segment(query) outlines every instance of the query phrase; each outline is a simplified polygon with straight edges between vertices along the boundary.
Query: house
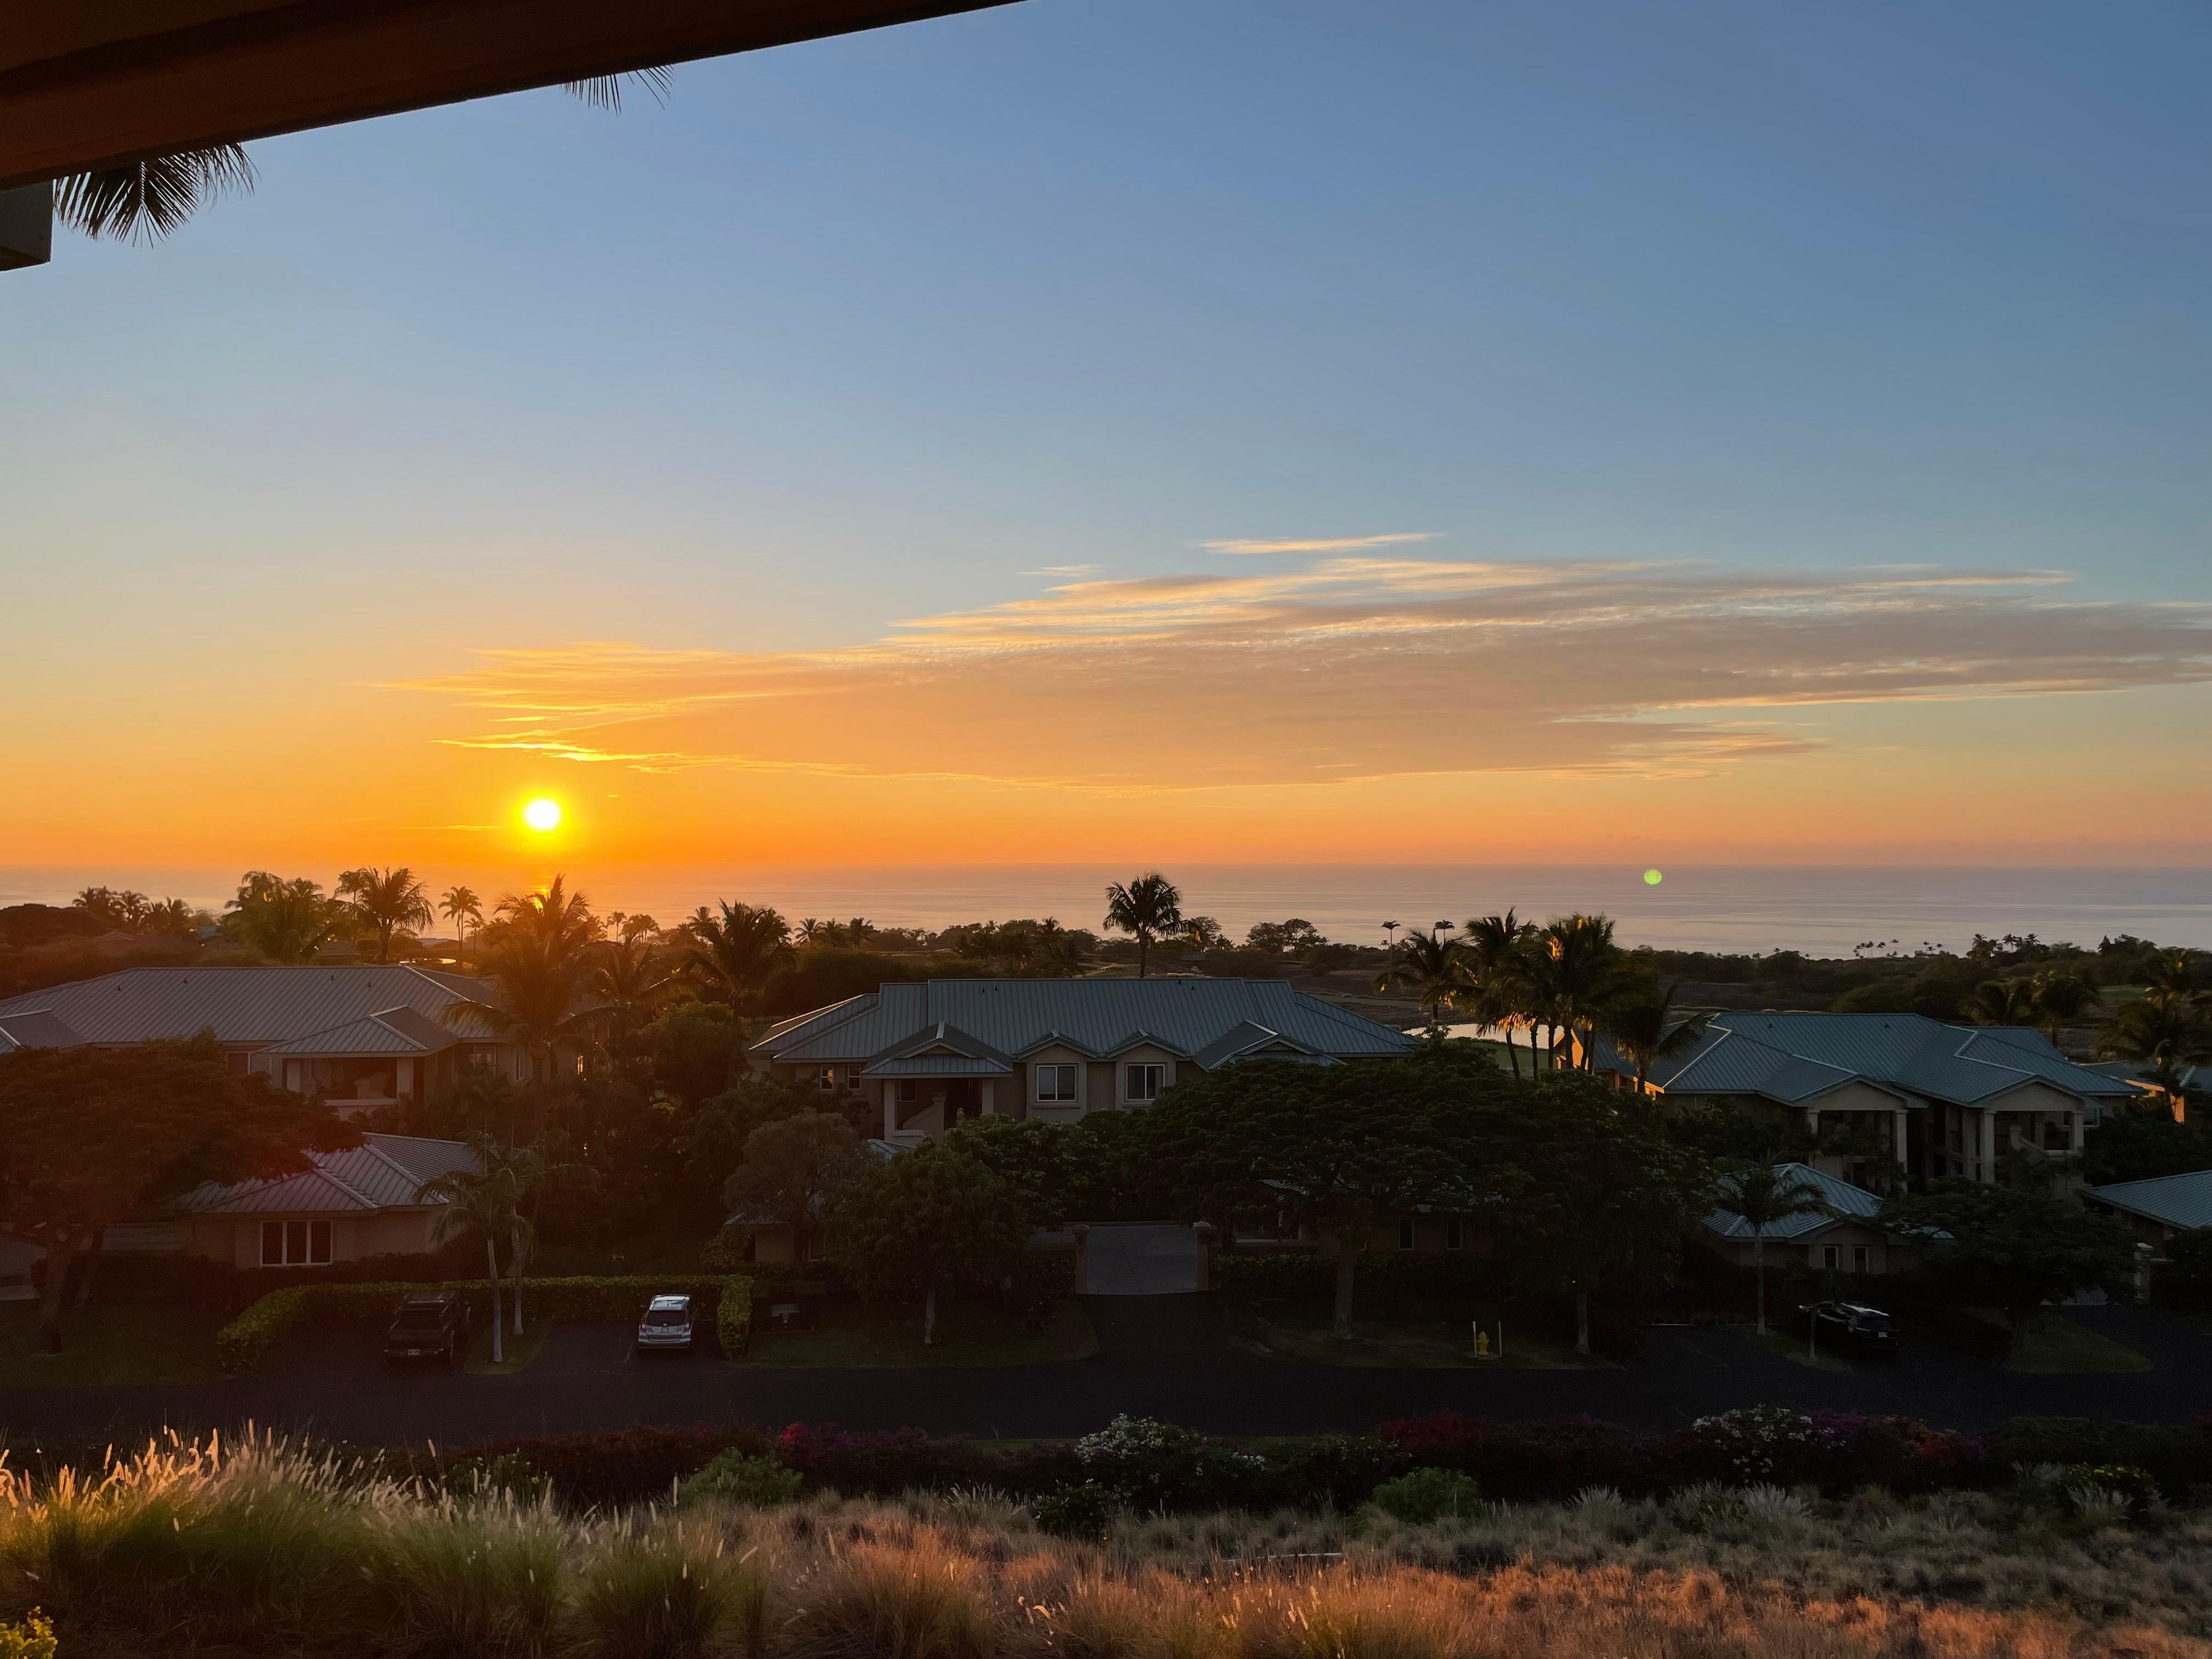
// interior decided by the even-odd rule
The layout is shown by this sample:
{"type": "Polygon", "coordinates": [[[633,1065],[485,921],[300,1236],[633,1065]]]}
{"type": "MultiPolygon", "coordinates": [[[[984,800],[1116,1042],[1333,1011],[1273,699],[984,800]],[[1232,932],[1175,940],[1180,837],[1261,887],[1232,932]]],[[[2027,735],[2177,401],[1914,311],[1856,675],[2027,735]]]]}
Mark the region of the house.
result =
{"type": "Polygon", "coordinates": [[[475,1153],[458,1141],[369,1133],[357,1149],[309,1152],[313,1167],[303,1172],[228,1185],[202,1184],[161,1206],[159,1221],[134,1229],[136,1249],[167,1248],[244,1268],[312,1267],[378,1255],[424,1254],[439,1248],[434,1223],[449,1200],[419,1195],[422,1186],[441,1175],[478,1167],[475,1153]]]}
{"type": "Polygon", "coordinates": [[[2142,1096],[2168,1109],[2176,1121],[2186,1121],[2187,1100],[2192,1094],[2201,1098],[2212,1094],[2212,1064],[2180,1064],[2174,1068],[2175,1086],[2171,1087],[2156,1077],[2149,1066],[2139,1061],[2124,1060],[2094,1063],[2088,1069],[2126,1083],[2141,1092],[2142,1096]]]}
{"type": "MultiPolygon", "coordinates": [[[[1760,1103],[1780,1111],[1800,1113],[1808,1131],[1844,1130],[1848,1145],[1817,1156],[1820,1170],[1843,1178],[1876,1161],[1903,1168],[1915,1183],[1947,1176],[1994,1181],[2002,1156],[2022,1149],[2045,1157],[2075,1154],[2107,1107],[2140,1097],[2129,1083],[2067,1060],[2042,1033],[2021,1028],[1957,1026],[1912,1014],[1767,1012],[1718,1013],[1686,1048],[1651,1066],[1645,1090],[1688,1109],[1723,1103],[1760,1103]]],[[[1602,1036],[1591,1048],[1592,1069],[1625,1088],[1634,1087],[1635,1066],[1602,1036]]]]}
{"type": "Polygon", "coordinates": [[[1248,1057],[1285,1058],[1312,1065],[1403,1054],[1419,1047],[1418,1040],[1273,980],[1160,978],[960,979],[895,984],[778,1024],[750,1049],[755,1065],[779,1076],[808,1080],[826,1096],[861,1098],[880,1118],[884,1142],[911,1146],[969,1116],[1000,1115],[1073,1122],[1092,1112],[1141,1109],[1177,1082],[1248,1057]]]}
{"type": "MultiPolygon", "coordinates": [[[[803,1226],[740,1208],[726,1218],[725,1227],[746,1232],[751,1239],[753,1261],[763,1265],[819,1261],[825,1253],[822,1230],[817,1224],[824,1205],[818,1194],[809,1209],[814,1220],[803,1226]]],[[[886,1162],[911,1150],[909,1146],[871,1138],[860,1145],[864,1156],[877,1162],[886,1162]]]]}
{"type": "Polygon", "coordinates": [[[317,966],[140,967],[0,1000],[0,1054],[16,1047],[121,1046],[213,1033],[234,1072],[262,1074],[295,1092],[323,1094],[347,1115],[417,1098],[450,1081],[462,1063],[489,1063],[519,1080],[530,1075],[528,1054],[468,1010],[493,1002],[492,988],[474,977],[405,965],[317,966]]]}
{"type": "Polygon", "coordinates": [[[2081,1195],[2087,1206],[2100,1212],[2117,1214],[2134,1225],[2140,1241],[2161,1253],[2178,1235],[2212,1224],[2212,1170],[2085,1188],[2081,1195]]]}
{"type": "MultiPolygon", "coordinates": [[[[1771,1267],[1798,1260],[1811,1268],[1864,1275],[1884,1275],[1910,1271],[1917,1263],[1912,1248],[1875,1223],[1883,1201],[1876,1194],[1803,1164],[1786,1163],[1774,1166],[1774,1174],[1787,1185],[1793,1182],[1815,1194],[1826,1207],[1821,1211],[1790,1216],[1762,1228],[1765,1262],[1771,1267]]],[[[1717,1209],[1703,1218],[1698,1232],[1703,1243],[1735,1267],[1755,1267],[1760,1243],[1748,1222],[1724,1210],[1717,1209]]]]}

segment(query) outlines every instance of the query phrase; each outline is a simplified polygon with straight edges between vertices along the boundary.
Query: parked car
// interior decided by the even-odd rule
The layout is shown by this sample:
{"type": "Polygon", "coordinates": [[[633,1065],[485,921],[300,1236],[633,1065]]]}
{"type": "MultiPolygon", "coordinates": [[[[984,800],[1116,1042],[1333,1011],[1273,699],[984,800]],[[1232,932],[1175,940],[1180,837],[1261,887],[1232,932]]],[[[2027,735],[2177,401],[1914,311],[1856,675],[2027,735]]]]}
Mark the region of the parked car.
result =
{"type": "Polygon", "coordinates": [[[1899,1350],[1894,1322],[1887,1312],[1863,1305],[1832,1300],[1800,1306],[1797,1321],[1800,1332],[1807,1332],[1817,1345],[1875,1358],[1894,1358],[1899,1350]]]}
{"type": "Polygon", "coordinates": [[[692,1346],[694,1324],[692,1301],[689,1296],[666,1295],[653,1297],[641,1319],[636,1334],[636,1346],[641,1350],[688,1349],[692,1346]]]}
{"type": "Polygon", "coordinates": [[[452,1291],[411,1292],[404,1297],[385,1336],[384,1354],[388,1362],[397,1363],[436,1358],[451,1368],[459,1366],[466,1356],[473,1315],[462,1296],[452,1291]]]}

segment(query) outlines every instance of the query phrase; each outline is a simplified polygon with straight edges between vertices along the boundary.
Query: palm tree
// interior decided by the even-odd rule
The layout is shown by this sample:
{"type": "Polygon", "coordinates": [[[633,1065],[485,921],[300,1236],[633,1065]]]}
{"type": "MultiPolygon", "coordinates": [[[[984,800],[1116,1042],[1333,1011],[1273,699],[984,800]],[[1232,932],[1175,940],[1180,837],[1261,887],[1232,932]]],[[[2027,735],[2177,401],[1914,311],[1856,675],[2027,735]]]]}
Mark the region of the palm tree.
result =
{"type": "Polygon", "coordinates": [[[1379,977],[1376,987],[1379,993],[1398,984],[1413,988],[1431,1036],[1442,1034],[1442,1013],[1471,988],[1462,945],[1443,939],[1440,931],[1413,931],[1397,949],[1393,961],[1379,977]]]}
{"type": "Polygon", "coordinates": [[[672,981],[666,957],[655,939],[634,935],[605,941],[599,945],[588,982],[592,994],[601,1002],[612,1028],[625,1033],[643,1023],[672,981]]]}
{"type": "Polygon", "coordinates": [[[2076,1019],[2098,1000],[2095,991],[2080,975],[2053,969],[2037,974],[2031,982],[2031,1000],[2039,1024],[2054,1047],[2057,1045],[2062,1029],[2070,1020],[2076,1019]]]}
{"type": "Polygon", "coordinates": [[[1580,1065],[1587,1070],[1592,1062],[1589,1039],[1619,981],[1622,953],[1613,941],[1614,923],[1608,917],[1577,913],[1548,923],[1540,931],[1528,954],[1538,1015],[1553,1029],[1564,1029],[1581,1048],[1580,1065]]]}
{"type": "Polygon", "coordinates": [[[319,884],[304,877],[288,880],[263,870],[246,873],[234,898],[226,904],[225,930],[269,962],[295,965],[313,960],[323,945],[339,936],[344,912],[324,894],[319,884]]]}
{"type": "Polygon", "coordinates": [[[1678,1014],[1674,1000],[1678,986],[1668,985],[1663,989],[1655,983],[1638,988],[1633,994],[1617,1000],[1607,1011],[1601,1024],[1618,1050],[1635,1065],[1635,1092],[1642,1096],[1652,1065],[1690,1048],[1705,1035],[1711,1016],[1703,1012],[1678,1014]]]}
{"type": "Polygon", "coordinates": [[[1395,941],[1395,937],[1403,924],[1395,920],[1389,920],[1383,922],[1381,927],[1386,936],[1386,951],[1394,948],[1395,941]]]}
{"type": "Polygon", "coordinates": [[[2100,1048],[2112,1057],[2136,1061],[2143,1067],[2145,1076],[2175,1103],[2183,1100],[2183,1080],[2190,1067],[2212,1059],[2212,1024],[2195,1000],[2164,993],[2154,993],[2121,1008],[2112,1021],[2100,1048]]]}
{"type": "Polygon", "coordinates": [[[1974,1024],[1990,1026],[2016,1026],[2033,1024],[2038,1012],[2033,982],[2025,977],[2001,981],[1986,981],[1978,985],[1965,1006],[1965,1012],[1974,1024]]]}
{"type": "Polygon", "coordinates": [[[456,926],[456,965],[464,963],[467,924],[473,924],[481,928],[483,918],[482,902],[472,889],[464,884],[457,884],[447,889],[438,902],[441,913],[456,926]]]}
{"type": "Polygon", "coordinates": [[[1743,1221],[1753,1229],[1756,1291],[1756,1334],[1766,1336],[1764,1244],[1765,1231],[1794,1216],[1826,1212],[1828,1207],[1817,1191],[1803,1176],[1787,1166],[1748,1165],[1723,1177],[1717,1186],[1715,1207],[1743,1221]]]}
{"type": "Polygon", "coordinates": [[[679,957],[679,970],[702,983],[710,994],[728,1002],[739,1015],[749,1014],[774,973],[794,957],[788,925],[775,909],[719,901],[719,919],[702,905],[682,927],[684,941],[679,957]]]}
{"type": "Polygon", "coordinates": [[[376,962],[389,963],[394,937],[402,930],[430,926],[434,915],[425,888],[407,866],[380,871],[373,866],[365,866],[343,872],[337,885],[337,899],[349,905],[359,926],[375,940],[376,962]]]}
{"type": "MultiPolygon", "coordinates": [[[[520,1213],[521,1180],[512,1155],[486,1133],[471,1134],[468,1142],[476,1155],[477,1167],[451,1171],[421,1184],[416,1197],[444,1200],[434,1213],[433,1237],[440,1243],[459,1236],[477,1236],[484,1241],[492,1301],[491,1339],[493,1363],[503,1363],[498,1244],[504,1237],[519,1256],[528,1224],[520,1213]]],[[[520,1331],[519,1304],[516,1329],[520,1331]]]]}
{"type": "Polygon", "coordinates": [[[2151,996],[2185,1000],[2196,999],[2199,990],[2199,977],[2194,956],[2189,950],[2177,947],[2158,951],[2150,960],[2146,973],[2147,991],[2151,996]]]}
{"type": "Polygon", "coordinates": [[[1179,890],[1158,872],[1146,872],[1127,884],[1110,884],[1106,890],[1108,906],[1104,926],[1135,937],[1139,952],[1139,979],[1147,975],[1149,950],[1155,939],[1176,933],[1182,925],[1179,890]]]}
{"type": "MultiPolygon", "coordinates": [[[[1527,951],[1535,929],[1509,911],[1468,920],[1461,945],[1470,982],[1468,1002],[1477,1018],[1503,1031],[1512,1074],[1518,1079],[1517,1052],[1512,1040],[1512,1030],[1526,1022],[1529,989],[1527,970],[1527,951]]],[[[1532,1025],[1532,1079],[1536,1070],[1532,1025]]]]}
{"type": "Polygon", "coordinates": [[[447,1010],[447,1021],[459,1024],[473,1017],[520,1043],[531,1056],[533,1079],[550,1079],[557,1052],[564,1046],[587,1047],[605,1011],[581,1004],[599,929],[585,896],[567,893],[564,878],[557,875],[546,889],[501,899],[495,921],[479,935],[480,968],[495,990],[489,1002],[456,1002],[447,1010]]]}

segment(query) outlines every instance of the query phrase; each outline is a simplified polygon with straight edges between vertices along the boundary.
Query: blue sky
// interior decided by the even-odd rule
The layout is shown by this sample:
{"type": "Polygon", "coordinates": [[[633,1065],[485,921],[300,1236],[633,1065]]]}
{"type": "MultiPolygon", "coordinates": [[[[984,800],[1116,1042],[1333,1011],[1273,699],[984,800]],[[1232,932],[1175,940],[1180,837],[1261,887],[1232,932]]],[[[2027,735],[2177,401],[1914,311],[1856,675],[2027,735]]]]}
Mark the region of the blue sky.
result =
{"type": "MultiPolygon", "coordinates": [[[[336,710],[374,683],[464,672],[469,649],[609,639],[744,653],[866,646],[902,619],[1000,606],[1060,581],[1244,568],[1204,543],[1426,534],[1416,553],[1460,561],[1685,562],[1778,574],[1898,565],[2074,574],[2071,601],[2212,601],[2212,113],[2202,94],[2212,15],[2200,6],[1026,3],[963,17],[680,68],[666,108],[638,94],[613,118],[549,91],[262,142],[259,187],[151,250],[63,242],[51,268],[0,279],[10,396],[0,401],[5,563],[31,636],[11,689],[69,701],[72,744],[100,740],[162,677],[197,715],[251,725],[272,699],[336,710]],[[214,672],[210,641],[253,648],[214,672]]],[[[2141,695],[2154,724],[2201,732],[2202,687],[2141,695]]]]}

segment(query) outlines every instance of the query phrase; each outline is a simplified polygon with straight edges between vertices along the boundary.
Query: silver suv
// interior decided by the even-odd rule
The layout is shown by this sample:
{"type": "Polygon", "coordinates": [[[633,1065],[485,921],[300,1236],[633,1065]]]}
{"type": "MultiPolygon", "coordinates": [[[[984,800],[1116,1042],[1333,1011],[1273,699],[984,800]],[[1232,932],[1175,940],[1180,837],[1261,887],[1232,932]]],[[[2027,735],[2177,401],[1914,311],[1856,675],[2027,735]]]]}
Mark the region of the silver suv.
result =
{"type": "Polygon", "coordinates": [[[653,1297],[641,1319],[637,1330],[636,1345],[639,1349],[689,1349],[693,1344],[693,1311],[691,1297],[681,1295],[664,1295],[653,1297]]]}

